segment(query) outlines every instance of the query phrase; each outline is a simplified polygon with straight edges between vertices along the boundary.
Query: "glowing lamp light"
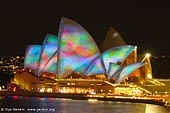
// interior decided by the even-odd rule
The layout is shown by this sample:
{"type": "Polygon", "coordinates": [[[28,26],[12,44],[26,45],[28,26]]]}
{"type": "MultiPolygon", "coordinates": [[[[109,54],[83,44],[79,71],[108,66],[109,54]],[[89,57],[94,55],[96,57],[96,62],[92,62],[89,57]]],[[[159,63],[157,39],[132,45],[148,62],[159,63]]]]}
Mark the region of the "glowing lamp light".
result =
{"type": "Polygon", "coordinates": [[[95,102],[99,100],[96,99],[88,99],[89,102],[95,102]]]}
{"type": "Polygon", "coordinates": [[[152,74],[148,73],[147,76],[147,78],[152,79],[152,74]]]}
{"type": "Polygon", "coordinates": [[[150,53],[146,53],[146,55],[145,56],[149,58],[151,55],[150,53]]]}
{"type": "Polygon", "coordinates": [[[47,92],[52,92],[52,88],[47,88],[47,92]]]}
{"type": "Polygon", "coordinates": [[[15,57],[18,59],[21,57],[19,56],[15,57]]]}
{"type": "Polygon", "coordinates": [[[40,91],[41,92],[45,92],[45,88],[41,88],[40,91]]]}

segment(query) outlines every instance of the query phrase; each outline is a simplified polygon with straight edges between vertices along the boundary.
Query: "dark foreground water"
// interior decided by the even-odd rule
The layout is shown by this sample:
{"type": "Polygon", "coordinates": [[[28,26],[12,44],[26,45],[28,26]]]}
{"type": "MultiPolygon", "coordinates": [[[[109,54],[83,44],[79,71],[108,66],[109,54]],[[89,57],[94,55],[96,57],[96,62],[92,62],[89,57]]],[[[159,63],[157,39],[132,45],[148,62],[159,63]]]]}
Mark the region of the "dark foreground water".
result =
{"type": "Polygon", "coordinates": [[[170,108],[167,108],[162,106],[147,104],[137,103],[121,102],[101,101],[97,101],[77,100],[72,100],[61,98],[62,99],[53,98],[49,98],[31,97],[11,96],[7,96],[9,97],[0,97],[0,112],[5,113],[36,113],[34,112],[39,113],[170,113],[170,108]]]}

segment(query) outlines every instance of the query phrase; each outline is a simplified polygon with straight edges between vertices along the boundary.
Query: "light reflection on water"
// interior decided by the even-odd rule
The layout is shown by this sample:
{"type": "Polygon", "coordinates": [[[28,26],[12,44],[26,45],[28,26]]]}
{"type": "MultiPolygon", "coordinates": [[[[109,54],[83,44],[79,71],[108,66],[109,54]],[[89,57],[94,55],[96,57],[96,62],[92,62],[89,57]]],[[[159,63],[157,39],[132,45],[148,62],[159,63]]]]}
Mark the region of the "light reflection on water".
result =
{"type": "Polygon", "coordinates": [[[162,106],[147,104],[138,103],[122,102],[102,101],[96,101],[78,100],[74,100],[63,98],[50,98],[32,97],[12,96],[2,96],[4,97],[0,97],[0,111],[2,107],[3,109],[7,108],[12,109],[11,113],[14,112],[13,109],[14,108],[22,108],[26,111],[19,111],[14,113],[16,113],[29,112],[26,110],[32,109],[36,111],[28,111],[31,113],[35,112],[44,113],[169,113],[170,111],[170,109],[162,106]]]}
{"type": "Polygon", "coordinates": [[[170,113],[170,108],[168,108],[156,105],[148,104],[146,104],[145,113],[170,113]]]}

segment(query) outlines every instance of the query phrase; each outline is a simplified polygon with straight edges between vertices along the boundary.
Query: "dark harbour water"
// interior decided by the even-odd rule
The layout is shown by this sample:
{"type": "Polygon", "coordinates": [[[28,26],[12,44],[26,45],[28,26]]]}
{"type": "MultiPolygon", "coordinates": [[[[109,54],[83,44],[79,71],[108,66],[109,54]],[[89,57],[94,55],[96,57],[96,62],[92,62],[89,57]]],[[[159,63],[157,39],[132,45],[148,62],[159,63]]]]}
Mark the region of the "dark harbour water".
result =
{"type": "Polygon", "coordinates": [[[54,98],[48,98],[32,97],[12,96],[5,97],[4,95],[4,97],[0,97],[0,112],[5,113],[51,113],[170,113],[170,108],[165,108],[167,107],[162,106],[147,104],[139,103],[121,102],[101,101],[97,101],[77,100],[73,100],[61,98],[62,99],[54,98]]]}

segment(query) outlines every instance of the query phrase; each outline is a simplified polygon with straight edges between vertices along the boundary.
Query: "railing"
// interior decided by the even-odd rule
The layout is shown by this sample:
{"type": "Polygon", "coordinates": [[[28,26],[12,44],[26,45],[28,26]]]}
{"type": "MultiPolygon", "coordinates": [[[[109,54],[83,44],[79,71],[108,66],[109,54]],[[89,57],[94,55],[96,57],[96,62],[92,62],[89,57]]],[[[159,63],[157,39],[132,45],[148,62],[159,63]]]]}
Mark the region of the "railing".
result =
{"type": "Polygon", "coordinates": [[[139,86],[135,86],[138,88],[143,91],[144,91],[149,94],[151,94],[153,93],[139,86]]]}
{"type": "Polygon", "coordinates": [[[165,86],[165,84],[160,82],[155,79],[151,79],[148,81],[156,85],[161,86],[165,86]]]}

